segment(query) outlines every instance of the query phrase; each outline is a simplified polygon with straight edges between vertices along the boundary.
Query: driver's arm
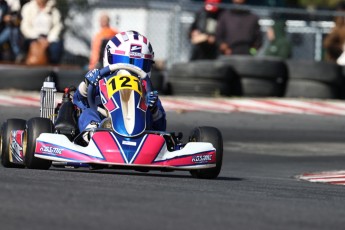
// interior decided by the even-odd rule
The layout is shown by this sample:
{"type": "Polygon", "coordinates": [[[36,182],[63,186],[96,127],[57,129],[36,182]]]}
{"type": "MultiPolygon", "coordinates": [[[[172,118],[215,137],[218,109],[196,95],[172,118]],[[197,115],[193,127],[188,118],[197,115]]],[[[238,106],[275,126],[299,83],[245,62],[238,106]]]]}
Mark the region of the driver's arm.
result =
{"type": "Polygon", "coordinates": [[[87,98],[87,85],[84,81],[80,83],[76,91],[73,96],[73,103],[81,109],[83,110],[87,108],[88,107],[87,98]]]}

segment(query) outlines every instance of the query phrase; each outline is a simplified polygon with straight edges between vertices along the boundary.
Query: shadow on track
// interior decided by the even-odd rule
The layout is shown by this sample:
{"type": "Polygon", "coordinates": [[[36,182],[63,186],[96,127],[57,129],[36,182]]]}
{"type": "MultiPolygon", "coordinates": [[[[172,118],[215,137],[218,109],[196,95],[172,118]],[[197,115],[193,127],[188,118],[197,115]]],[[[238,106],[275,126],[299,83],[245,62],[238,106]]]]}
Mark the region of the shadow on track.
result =
{"type": "MultiPolygon", "coordinates": [[[[189,175],[164,174],[152,172],[145,172],[125,171],[120,171],[114,170],[110,171],[100,170],[77,169],[59,168],[52,168],[48,171],[57,171],[61,172],[62,171],[69,172],[90,173],[94,174],[94,173],[98,174],[111,175],[122,175],[133,176],[154,177],[177,178],[194,179],[196,179],[189,175]]],[[[233,177],[226,177],[222,176],[215,179],[198,179],[200,180],[204,180],[211,181],[209,180],[220,181],[242,181],[245,179],[233,177]]],[[[169,173],[171,172],[166,172],[169,173]]]]}

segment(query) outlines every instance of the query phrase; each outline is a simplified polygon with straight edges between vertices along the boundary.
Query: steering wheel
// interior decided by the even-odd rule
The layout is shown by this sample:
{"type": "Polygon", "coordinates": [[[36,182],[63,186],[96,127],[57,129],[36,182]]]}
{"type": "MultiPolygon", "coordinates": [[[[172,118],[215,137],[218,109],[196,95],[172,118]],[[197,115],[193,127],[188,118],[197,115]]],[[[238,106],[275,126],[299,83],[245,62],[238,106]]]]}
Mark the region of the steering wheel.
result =
{"type": "MultiPolygon", "coordinates": [[[[101,79],[107,76],[114,71],[122,69],[127,70],[136,74],[142,79],[148,79],[147,90],[148,92],[151,91],[152,87],[151,81],[150,81],[148,76],[147,73],[138,67],[134,65],[125,63],[118,63],[116,64],[112,64],[108,66],[101,69],[100,71],[100,75],[101,79]]],[[[94,93],[95,88],[93,84],[89,84],[87,94],[87,98],[90,108],[97,109],[97,106],[95,102],[94,93]]]]}

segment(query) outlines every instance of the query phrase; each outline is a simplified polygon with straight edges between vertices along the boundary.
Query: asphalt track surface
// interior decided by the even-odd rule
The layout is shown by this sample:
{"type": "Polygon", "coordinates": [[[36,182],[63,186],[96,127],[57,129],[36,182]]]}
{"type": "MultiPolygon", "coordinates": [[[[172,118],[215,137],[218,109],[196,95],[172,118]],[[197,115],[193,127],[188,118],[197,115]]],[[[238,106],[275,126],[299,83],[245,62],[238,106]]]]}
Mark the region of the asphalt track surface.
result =
{"type": "MultiPolygon", "coordinates": [[[[204,180],[194,179],[186,172],[163,173],[159,172],[140,173],[135,171],[109,170],[90,171],[85,169],[62,169],[52,168],[47,171],[23,169],[7,169],[0,166],[0,228],[8,230],[13,229],[148,229],[259,229],[300,229],[321,230],[328,229],[345,229],[345,186],[299,181],[294,176],[307,172],[312,172],[345,169],[345,118],[341,116],[281,115],[266,115],[239,113],[219,114],[200,112],[178,113],[168,112],[169,130],[182,131],[186,137],[192,128],[196,126],[206,125],[218,127],[222,132],[224,140],[224,158],[222,172],[217,180],[204,180]]],[[[0,123],[9,118],[27,118],[39,115],[36,108],[0,107],[0,123]]]]}

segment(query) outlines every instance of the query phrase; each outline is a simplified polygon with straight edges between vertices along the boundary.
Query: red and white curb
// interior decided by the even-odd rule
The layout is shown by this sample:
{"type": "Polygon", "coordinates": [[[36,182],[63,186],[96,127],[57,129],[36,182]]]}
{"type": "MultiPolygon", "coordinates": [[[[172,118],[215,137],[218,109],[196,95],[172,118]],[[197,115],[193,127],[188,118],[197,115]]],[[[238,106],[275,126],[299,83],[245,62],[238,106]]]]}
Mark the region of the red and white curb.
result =
{"type": "Polygon", "coordinates": [[[8,95],[0,94],[0,105],[3,106],[14,107],[18,106],[29,107],[40,107],[40,99],[39,95],[35,96],[27,95],[8,95]]]}
{"type": "Polygon", "coordinates": [[[345,116],[345,102],[341,101],[306,100],[292,99],[269,99],[243,98],[237,99],[229,98],[192,98],[170,97],[162,97],[162,104],[166,110],[195,111],[206,111],[220,113],[242,112],[262,114],[298,114],[321,115],[338,115],[345,116]]]}
{"type": "Polygon", "coordinates": [[[332,171],[316,173],[306,173],[296,177],[297,179],[311,182],[320,183],[324,183],[336,185],[345,185],[345,170],[340,170],[342,171],[332,171]]]}
{"type": "MultiPolygon", "coordinates": [[[[319,100],[297,99],[287,99],[265,98],[261,99],[255,98],[205,98],[160,96],[162,103],[166,111],[188,112],[191,111],[204,111],[216,113],[229,113],[240,112],[260,114],[296,114],[319,115],[324,115],[345,116],[345,101],[335,100],[319,100]]],[[[17,93],[5,94],[7,93],[0,93],[0,106],[23,106],[40,107],[40,102],[39,93],[36,92],[31,94],[17,93]]],[[[56,100],[60,100],[60,96],[58,95],[56,100]]]]}

